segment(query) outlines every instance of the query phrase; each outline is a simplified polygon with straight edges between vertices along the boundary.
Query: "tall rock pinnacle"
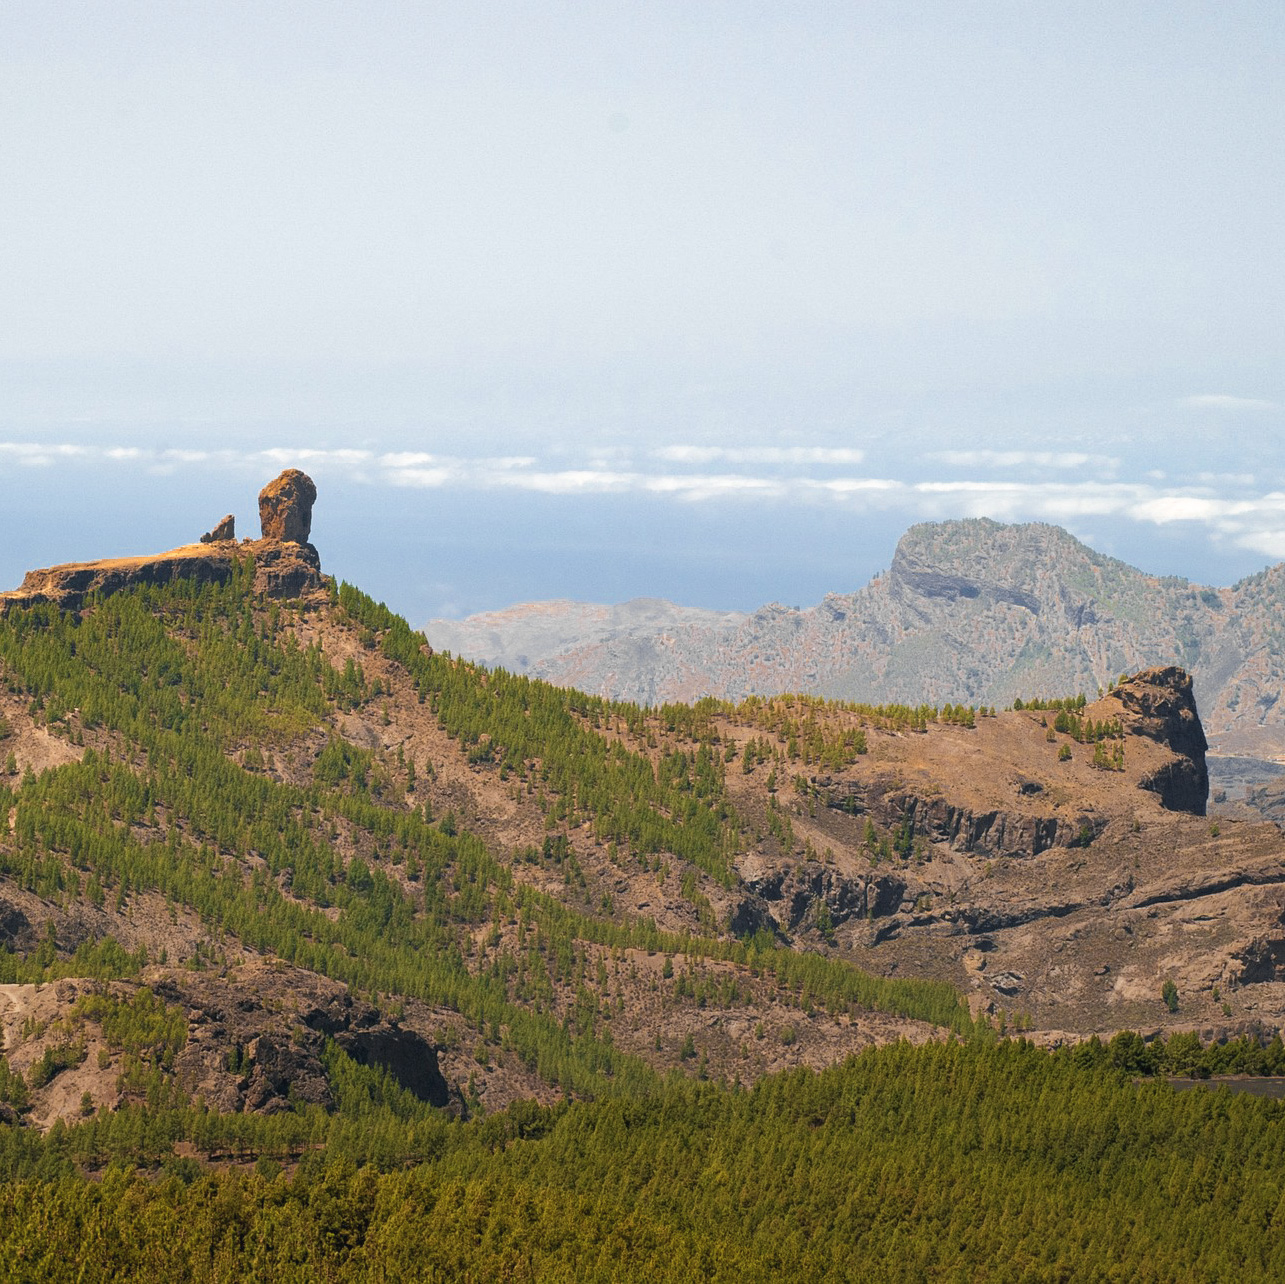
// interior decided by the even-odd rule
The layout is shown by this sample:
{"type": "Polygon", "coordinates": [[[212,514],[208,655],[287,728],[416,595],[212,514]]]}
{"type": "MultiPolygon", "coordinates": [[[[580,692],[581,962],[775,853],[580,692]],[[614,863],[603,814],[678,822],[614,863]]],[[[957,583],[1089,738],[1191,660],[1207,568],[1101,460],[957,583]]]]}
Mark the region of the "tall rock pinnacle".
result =
{"type": "Polygon", "coordinates": [[[296,468],[284,471],[259,493],[259,507],[263,538],[303,544],[307,544],[310,534],[312,508],[316,498],[316,488],[311,478],[296,468]]]}

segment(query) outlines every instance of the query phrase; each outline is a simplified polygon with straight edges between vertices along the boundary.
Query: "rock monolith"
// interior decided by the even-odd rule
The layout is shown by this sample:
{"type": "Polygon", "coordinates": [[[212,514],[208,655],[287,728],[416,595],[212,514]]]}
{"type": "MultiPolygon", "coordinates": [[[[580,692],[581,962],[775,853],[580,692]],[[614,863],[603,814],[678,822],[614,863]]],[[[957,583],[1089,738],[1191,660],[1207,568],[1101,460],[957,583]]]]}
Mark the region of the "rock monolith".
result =
{"type": "Polygon", "coordinates": [[[312,479],[298,469],[289,469],[284,471],[259,493],[259,506],[263,539],[267,539],[304,544],[308,543],[311,527],[311,514],[317,491],[312,479]]]}

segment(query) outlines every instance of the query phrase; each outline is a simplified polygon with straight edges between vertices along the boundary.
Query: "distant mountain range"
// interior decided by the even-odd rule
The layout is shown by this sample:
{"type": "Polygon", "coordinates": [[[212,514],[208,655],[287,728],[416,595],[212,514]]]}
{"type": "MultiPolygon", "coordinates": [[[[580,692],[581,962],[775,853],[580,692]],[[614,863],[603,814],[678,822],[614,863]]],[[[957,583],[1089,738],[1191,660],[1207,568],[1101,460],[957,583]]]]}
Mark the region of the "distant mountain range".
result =
{"type": "Polygon", "coordinates": [[[484,663],[606,696],[648,704],[795,691],[868,702],[1009,704],[1016,698],[1084,691],[1091,696],[1123,672],[1175,662],[1193,673],[1200,714],[1215,753],[1285,760],[1285,710],[1280,701],[1285,675],[1285,564],[1277,564],[1226,589],[1201,586],[1177,577],[1156,577],[1096,552],[1057,526],[972,520],[917,524],[900,539],[890,569],[856,592],[827,595],[819,605],[801,610],[770,604],[750,614],[698,610],[648,598],[605,607],[563,601],[525,604],[459,621],[431,620],[425,630],[433,646],[484,663]]]}

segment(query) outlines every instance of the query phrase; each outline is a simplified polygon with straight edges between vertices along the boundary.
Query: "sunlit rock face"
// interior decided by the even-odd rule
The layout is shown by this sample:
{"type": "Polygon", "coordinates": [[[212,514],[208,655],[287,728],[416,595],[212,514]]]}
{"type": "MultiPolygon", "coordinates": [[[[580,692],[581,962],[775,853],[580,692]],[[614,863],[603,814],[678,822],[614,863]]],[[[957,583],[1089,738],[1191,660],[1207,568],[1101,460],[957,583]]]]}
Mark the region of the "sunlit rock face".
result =
{"type": "Polygon", "coordinates": [[[312,509],[317,494],[314,481],[299,469],[289,469],[284,471],[261,491],[258,500],[263,538],[305,544],[309,541],[312,509]]]}

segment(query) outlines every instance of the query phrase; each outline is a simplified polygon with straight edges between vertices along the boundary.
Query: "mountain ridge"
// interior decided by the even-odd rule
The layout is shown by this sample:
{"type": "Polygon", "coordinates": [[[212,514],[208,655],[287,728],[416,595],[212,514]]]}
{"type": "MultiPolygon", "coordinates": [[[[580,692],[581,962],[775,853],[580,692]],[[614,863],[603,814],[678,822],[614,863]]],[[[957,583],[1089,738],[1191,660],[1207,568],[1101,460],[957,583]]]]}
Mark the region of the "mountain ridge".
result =
{"type": "Polygon", "coordinates": [[[499,665],[605,696],[656,704],[712,696],[732,700],[791,691],[873,703],[921,700],[999,705],[1042,692],[1104,689],[1118,674],[1156,665],[1180,664],[1192,673],[1207,734],[1217,753],[1285,759],[1285,712],[1276,699],[1285,680],[1285,564],[1272,566],[1227,588],[1210,588],[1175,577],[1153,576],[1089,548],[1060,527],[1043,523],[1007,525],[984,518],[913,525],[899,541],[889,568],[852,593],[829,593],[816,606],[800,609],[769,604],[748,615],[651,606],[652,618],[625,621],[613,629],[602,623],[612,609],[579,605],[573,613],[534,603],[459,621],[431,620],[424,629],[431,643],[484,664],[499,665]],[[573,621],[597,612],[597,631],[577,639],[573,621]],[[543,631],[535,635],[526,624],[535,612],[543,614],[543,631]],[[540,651],[539,643],[562,629],[559,644],[540,651]]]}

